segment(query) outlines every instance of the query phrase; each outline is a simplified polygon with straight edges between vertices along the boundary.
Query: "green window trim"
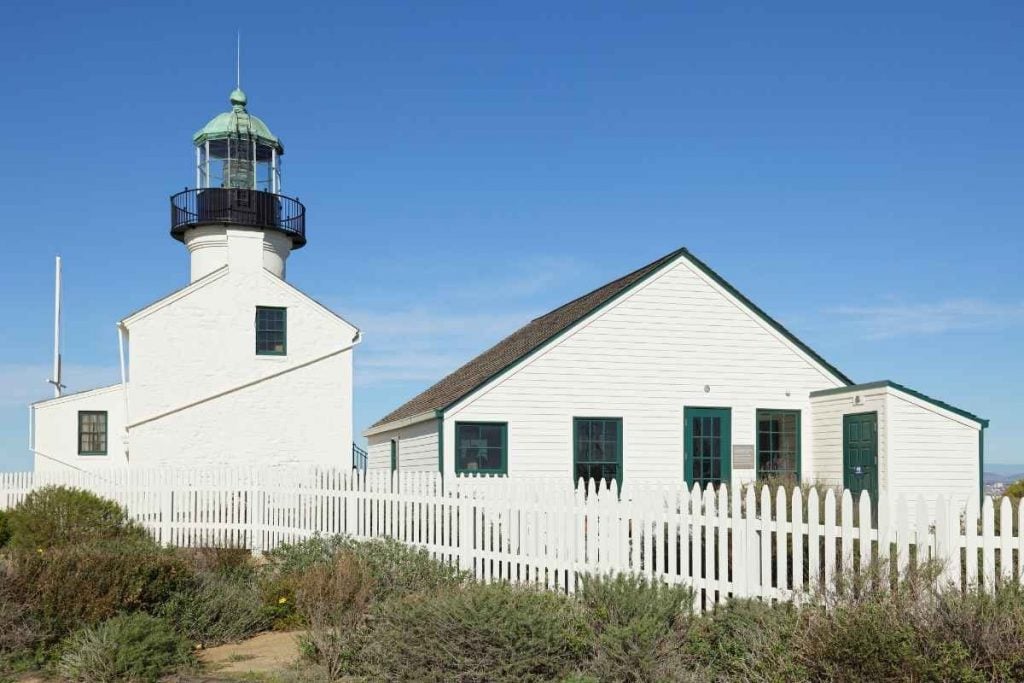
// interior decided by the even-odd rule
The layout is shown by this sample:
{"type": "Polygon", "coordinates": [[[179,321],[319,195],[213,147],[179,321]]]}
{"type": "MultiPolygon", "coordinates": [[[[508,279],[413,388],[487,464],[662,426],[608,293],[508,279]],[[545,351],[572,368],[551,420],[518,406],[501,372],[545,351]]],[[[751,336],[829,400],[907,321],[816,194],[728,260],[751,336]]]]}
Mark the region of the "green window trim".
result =
{"type": "Polygon", "coordinates": [[[508,471],[508,422],[455,422],[455,447],[454,466],[456,474],[484,474],[507,475],[508,471]],[[485,459],[493,455],[495,450],[499,451],[500,464],[496,466],[481,466],[479,459],[482,454],[485,459]],[[477,453],[475,457],[479,460],[476,468],[466,467],[466,461],[474,449],[477,453]],[[486,435],[494,436],[497,428],[500,441],[500,445],[496,446],[486,441],[486,435]],[[477,443],[466,443],[467,439],[477,443]]]}
{"type": "Polygon", "coordinates": [[[108,411],[78,411],[78,454],[84,456],[104,456],[108,454],[108,411]]]}
{"type": "Polygon", "coordinates": [[[758,409],[756,413],[755,430],[755,466],[756,478],[760,480],[767,476],[787,476],[791,473],[795,478],[795,482],[800,483],[802,474],[802,434],[801,411],[792,409],[758,409]],[[788,431],[787,417],[795,417],[791,423],[795,431],[793,435],[795,452],[793,453],[794,463],[793,468],[782,468],[778,467],[768,472],[762,471],[762,453],[767,458],[772,452],[778,456],[784,451],[782,443],[788,431]],[[763,441],[767,440],[769,444],[773,441],[776,436],[778,442],[775,448],[765,449],[763,441]],[[767,430],[763,429],[762,421],[776,422],[769,424],[767,430]]]}
{"type": "Polygon", "coordinates": [[[390,439],[390,471],[395,473],[398,469],[398,439],[390,439]]]}
{"type": "Polygon", "coordinates": [[[254,319],[255,341],[255,355],[287,356],[287,308],[281,307],[257,306],[254,319]]]}
{"type": "MultiPolygon", "coordinates": [[[[601,470],[610,466],[615,468],[615,479],[620,492],[622,487],[623,477],[623,421],[621,417],[573,417],[573,466],[572,470],[574,485],[578,487],[580,479],[579,473],[581,467],[593,470],[595,466],[601,470]],[[609,456],[602,452],[602,459],[594,460],[594,447],[600,444],[606,444],[612,439],[606,438],[609,425],[614,425],[614,453],[609,456]],[[581,434],[588,426],[591,430],[600,424],[601,438],[590,437],[585,442],[581,440],[581,434]],[[581,460],[580,456],[583,449],[587,451],[587,460],[581,460]]],[[[606,482],[610,478],[602,474],[601,479],[606,482]]]]}

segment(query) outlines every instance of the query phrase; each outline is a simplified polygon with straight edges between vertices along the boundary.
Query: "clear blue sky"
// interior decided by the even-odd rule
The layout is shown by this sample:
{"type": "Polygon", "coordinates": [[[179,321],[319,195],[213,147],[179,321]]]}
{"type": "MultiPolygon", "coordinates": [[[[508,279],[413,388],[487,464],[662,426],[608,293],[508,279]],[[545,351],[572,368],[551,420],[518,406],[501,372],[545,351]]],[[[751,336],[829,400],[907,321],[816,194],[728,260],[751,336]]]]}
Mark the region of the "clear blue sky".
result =
{"type": "Polygon", "coordinates": [[[193,182],[191,134],[226,105],[234,81],[234,29],[243,35],[243,82],[251,107],[286,142],[284,189],[309,207],[309,245],[289,260],[289,280],[363,328],[366,342],[357,352],[356,425],[359,429],[535,315],[684,244],[857,382],[890,378],[992,419],[985,452],[990,462],[1024,462],[1024,40],[1024,2],[911,2],[807,3],[600,3],[362,2],[233,3],[40,2],[8,4],[0,28],[1,204],[4,254],[0,283],[5,322],[0,331],[0,468],[28,468],[26,402],[48,394],[53,255],[65,257],[65,379],[73,391],[117,379],[116,320],[187,282],[187,251],[168,236],[168,195],[193,182]]]}

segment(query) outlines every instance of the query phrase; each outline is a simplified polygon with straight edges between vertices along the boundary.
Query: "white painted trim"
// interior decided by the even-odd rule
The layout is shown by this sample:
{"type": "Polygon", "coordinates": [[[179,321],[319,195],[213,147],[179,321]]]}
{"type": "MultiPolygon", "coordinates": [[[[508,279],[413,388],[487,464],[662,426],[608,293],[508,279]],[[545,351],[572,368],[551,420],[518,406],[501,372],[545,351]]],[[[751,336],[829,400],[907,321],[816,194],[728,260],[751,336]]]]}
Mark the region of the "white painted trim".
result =
{"type": "Polygon", "coordinates": [[[182,288],[152,303],[140,310],[121,320],[120,324],[127,327],[165,307],[182,299],[225,276],[228,272],[228,266],[225,265],[182,288]]]}
{"type": "Polygon", "coordinates": [[[117,383],[112,385],[81,391],[70,394],[66,394],[58,398],[53,398],[39,401],[29,404],[33,407],[48,407],[84,398],[114,391],[122,389],[122,383],[117,383]]]}
{"type": "Polygon", "coordinates": [[[422,413],[398,420],[382,424],[376,427],[372,427],[368,428],[361,433],[365,437],[372,436],[396,430],[433,419],[436,419],[436,413],[433,409],[422,413]]]}

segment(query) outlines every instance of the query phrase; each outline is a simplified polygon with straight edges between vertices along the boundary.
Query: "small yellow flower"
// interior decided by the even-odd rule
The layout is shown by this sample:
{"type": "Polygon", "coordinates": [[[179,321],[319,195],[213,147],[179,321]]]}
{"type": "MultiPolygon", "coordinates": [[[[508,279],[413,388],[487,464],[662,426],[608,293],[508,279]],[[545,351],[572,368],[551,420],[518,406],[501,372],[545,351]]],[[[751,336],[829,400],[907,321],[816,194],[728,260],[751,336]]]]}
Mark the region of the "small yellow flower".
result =
{"type": "Polygon", "coordinates": [[[283,596],[278,599],[278,604],[283,604],[287,603],[287,597],[286,597],[283,596]]]}
{"type": "Polygon", "coordinates": [[[40,554],[42,554],[44,552],[43,548],[37,548],[37,552],[40,554]]]}

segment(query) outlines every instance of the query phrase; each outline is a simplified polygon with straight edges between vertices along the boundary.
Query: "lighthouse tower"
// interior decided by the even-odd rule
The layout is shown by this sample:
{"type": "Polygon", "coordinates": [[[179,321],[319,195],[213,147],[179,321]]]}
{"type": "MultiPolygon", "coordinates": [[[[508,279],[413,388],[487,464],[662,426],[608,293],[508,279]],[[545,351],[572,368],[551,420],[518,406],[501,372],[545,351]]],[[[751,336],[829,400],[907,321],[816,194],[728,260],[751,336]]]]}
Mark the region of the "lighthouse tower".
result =
{"type": "Polygon", "coordinates": [[[305,245],[305,208],[298,200],[281,194],[281,160],[285,147],[263,121],[248,112],[246,94],[237,87],[230,95],[231,110],[216,116],[193,136],[195,160],[195,188],[176,193],[171,199],[171,235],[185,244],[190,254],[190,275],[193,282],[233,262],[248,260],[258,262],[241,264],[252,268],[259,265],[281,278],[285,278],[285,263],[291,251],[305,245]],[[262,249],[253,249],[252,240],[262,236],[262,249]]]}

